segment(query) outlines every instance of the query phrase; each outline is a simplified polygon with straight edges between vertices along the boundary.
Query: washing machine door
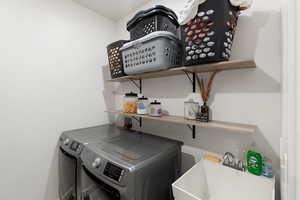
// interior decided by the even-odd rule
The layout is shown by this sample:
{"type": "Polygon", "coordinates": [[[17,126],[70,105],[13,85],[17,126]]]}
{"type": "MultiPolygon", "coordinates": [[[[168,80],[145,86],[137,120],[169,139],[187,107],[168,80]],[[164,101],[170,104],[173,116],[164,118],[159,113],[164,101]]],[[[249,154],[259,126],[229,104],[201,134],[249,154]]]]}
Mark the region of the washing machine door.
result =
{"type": "Polygon", "coordinates": [[[82,191],[82,196],[83,200],[121,200],[120,194],[118,190],[100,180],[100,179],[91,173],[87,168],[83,166],[82,168],[83,170],[83,178],[85,181],[90,183],[93,182],[93,184],[89,184],[88,183],[89,187],[85,187],[83,193],[82,191]]]}
{"type": "Polygon", "coordinates": [[[59,194],[60,200],[80,200],[78,199],[77,198],[77,185],[76,181],[77,177],[77,159],[66,152],[61,148],[60,147],[59,154],[59,194]]]}

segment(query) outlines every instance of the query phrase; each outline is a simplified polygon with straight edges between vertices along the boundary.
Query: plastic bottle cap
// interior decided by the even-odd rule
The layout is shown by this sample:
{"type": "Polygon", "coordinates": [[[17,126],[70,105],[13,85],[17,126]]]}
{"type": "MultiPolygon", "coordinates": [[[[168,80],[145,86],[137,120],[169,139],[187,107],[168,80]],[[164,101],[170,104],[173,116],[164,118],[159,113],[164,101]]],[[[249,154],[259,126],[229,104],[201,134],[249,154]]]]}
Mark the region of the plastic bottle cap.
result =
{"type": "Polygon", "coordinates": [[[143,96],[139,98],[137,99],[139,100],[148,100],[148,98],[143,96]]]}
{"type": "Polygon", "coordinates": [[[149,103],[153,105],[157,105],[162,104],[156,100],[154,100],[156,101],[149,103]]]}
{"type": "Polygon", "coordinates": [[[138,95],[138,94],[131,92],[130,93],[126,93],[125,96],[128,97],[137,97],[138,95]]]}

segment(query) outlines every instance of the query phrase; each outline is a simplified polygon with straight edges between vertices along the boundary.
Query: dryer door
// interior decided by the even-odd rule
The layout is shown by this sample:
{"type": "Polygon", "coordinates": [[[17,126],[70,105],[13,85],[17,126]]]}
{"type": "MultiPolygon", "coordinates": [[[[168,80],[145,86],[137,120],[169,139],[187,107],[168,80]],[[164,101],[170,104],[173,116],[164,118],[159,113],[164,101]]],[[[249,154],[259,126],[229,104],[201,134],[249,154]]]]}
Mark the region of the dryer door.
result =
{"type": "Polygon", "coordinates": [[[93,182],[93,184],[89,184],[89,187],[85,187],[83,192],[82,193],[83,200],[121,200],[120,193],[118,190],[107,184],[102,181],[92,174],[88,169],[83,166],[82,169],[84,169],[82,174],[85,180],[90,180],[87,182],[93,182]]]}
{"type": "Polygon", "coordinates": [[[103,191],[99,188],[94,188],[91,190],[87,191],[83,197],[83,200],[111,200],[113,199],[110,195],[103,191]]]}
{"type": "Polygon", "coordinates": [[[77,159],[74,157],[70,155],[62,149],[60,147],[59,156],[59,194],[60,200],[78,200],[77,197],[77,182],[76,184],[77,175],[76,170],[77,172],[77,159]]]}

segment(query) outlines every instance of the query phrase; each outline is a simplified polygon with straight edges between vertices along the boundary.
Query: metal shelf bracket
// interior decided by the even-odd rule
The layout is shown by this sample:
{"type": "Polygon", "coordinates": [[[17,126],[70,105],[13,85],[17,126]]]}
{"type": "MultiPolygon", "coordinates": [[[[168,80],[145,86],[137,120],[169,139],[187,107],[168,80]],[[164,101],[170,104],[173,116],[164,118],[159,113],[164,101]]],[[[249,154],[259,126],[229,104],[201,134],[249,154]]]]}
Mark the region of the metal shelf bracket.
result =
{"type": "MultiPolygon", "coordinates": [[[[133,83],[133,85],[139,89],[139,93],[142,94],[142,79],[139,79],[138,82],[134,79],[130,79],[132,78],[128,79],[133,83]]],[[[141,116],[140,118],[135,117],[131,117],[134,119],[139,123],[139,127],[142,127],[142,120],[141,116]]]]}
{"type": "Polygon", "coordinates": [[[132,116],[130,117],[132,118],[138,122],[140,127],[142,127],[142,118],[141,117],[139,118],[132,116]]]}
{"type": "MultiPolygon", "coordinates": [[[[183,72],[185,73],[187,77],[190,81],[192,84],[192,90],[194,94],[196,91],[196,73],[194,72],[189,72],[184,70],[183,72]]],[[[195,139],[196,135],[196,126],[194,125],[190,126],[192,125],[187,125],[190,130],[192,131],[193,139],[195,139]]]]}
{"type": "Polygon", "coordinates": [[[129,80],[139,89],[139,93],[143,94],[142,93],[142,79],[139,79],[139,81],[137,84],[136,80],[130,78],[129,80]]]}
{"type": "Polygon", "coordinates": [[[195,125],[191,126],[192,125],[187,125],[187,126],[192,132],[193,139],[197,138],[196,137],[196,126],[195,125]]]}
{"type": "Polygon", "coordinates": [[[183,71],[186,75],[188,79],[189,79],[191,83],[193,88],[193,91],[195,94],[196,90],[196,73],[195,72],[191,72],[183,70],[183,71]]]}

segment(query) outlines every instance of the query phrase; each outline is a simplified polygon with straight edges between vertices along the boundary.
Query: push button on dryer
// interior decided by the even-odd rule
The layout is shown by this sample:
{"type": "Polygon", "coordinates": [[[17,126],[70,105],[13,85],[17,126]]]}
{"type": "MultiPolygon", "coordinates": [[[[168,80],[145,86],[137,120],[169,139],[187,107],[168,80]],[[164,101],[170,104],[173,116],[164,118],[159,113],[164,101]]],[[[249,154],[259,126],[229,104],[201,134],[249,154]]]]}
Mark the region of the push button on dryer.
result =
{"type": "Polygon", "coordinates": [[[99,168],[101,163],[101,159],[100,158],[96,158],[92,164],[92,167],[95,168],[99,168]]]}
{"type": "Polygon", "coordinates": [[[70,138],[69,140],[68,138],[64,140],[64,145],[68,145],[70,142],[70,138]]]}

